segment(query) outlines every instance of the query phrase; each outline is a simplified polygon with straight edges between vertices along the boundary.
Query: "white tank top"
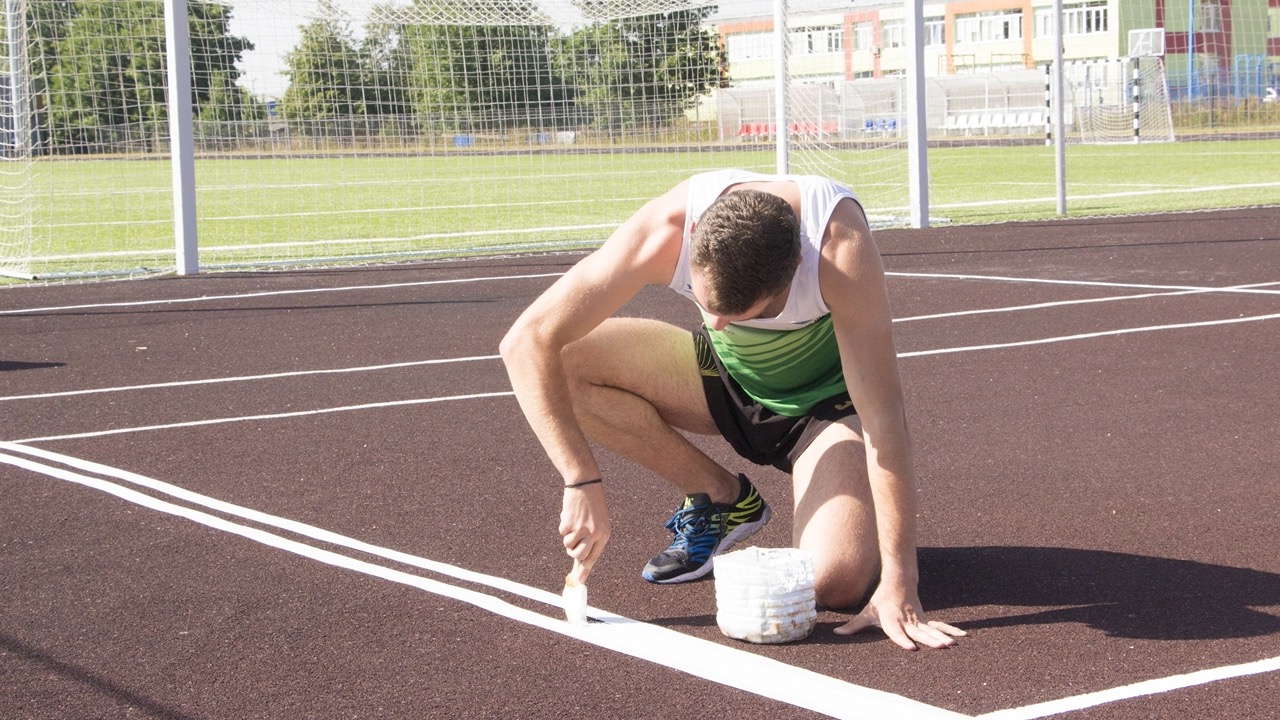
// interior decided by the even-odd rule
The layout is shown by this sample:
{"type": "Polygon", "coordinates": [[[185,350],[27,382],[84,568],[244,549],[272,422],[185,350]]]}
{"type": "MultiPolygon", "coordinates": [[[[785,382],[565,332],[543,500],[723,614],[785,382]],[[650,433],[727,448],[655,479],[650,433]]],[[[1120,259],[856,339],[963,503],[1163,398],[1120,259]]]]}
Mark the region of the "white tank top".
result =
{"type": "Polygon", "coordinates": [[[818,278],[820,249],[828,221],[839,200],[845,198],[858,202],[856,196],[849,190],[826,178],[802,175],[768,175],[732,169],[694,175],[690,180],[681,253],[669,287],[693,301],[689,260],[689,246],[693,229],[703,212],[732,185],[748,182],[787,181],[795,183],[800,193],[800,212],[801,260],[791,284],[787,304],[776,318],[758,318],[734,324],[768,330],[792,330],[807,326],[830,312],[822,298],[818,278]]]}

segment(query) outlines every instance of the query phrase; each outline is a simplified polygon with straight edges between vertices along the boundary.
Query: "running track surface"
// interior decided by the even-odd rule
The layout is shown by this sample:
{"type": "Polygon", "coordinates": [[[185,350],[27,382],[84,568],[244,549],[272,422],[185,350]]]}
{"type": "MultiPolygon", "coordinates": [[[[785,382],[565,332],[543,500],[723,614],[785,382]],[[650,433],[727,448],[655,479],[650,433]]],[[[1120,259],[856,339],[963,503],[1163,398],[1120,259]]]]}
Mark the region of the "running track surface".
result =
{"type": "MultiPolygon", "coordinates": [[[[0,716],[7,718],[816,718],[1275,718],[1280,716],[1280,420],[1280,208],[1197,214],[881,232],[920,478],[921,593],[928,614],[970,632],[950,651],[902,652],[875,630],[849,639],[831,633],[849,614],[824,610],[808,641],[763,647],[726,639],[715,626],[714,581],[659,588],[639,579],[641,565],[669,539],[662,525],[680,498],[659,480],[614,458],[603,458],[615,536],[590,581],[591,625],[567,626],[555,602],[568,565],[556,533],[560,485],[519,412],[495,348],[519,312],[579,255],[496,258],[354,270],[224,275],[0,290],[0,716]]],[[[791,513],[786,476],[739,463],[714,439],[698,440],[715,458],[750,473],[777,511],[751,545],[786,546],[791,513]]],[[[624,311],[693,326],[693,308],[666,289],[651,289],[624,311]]]]}

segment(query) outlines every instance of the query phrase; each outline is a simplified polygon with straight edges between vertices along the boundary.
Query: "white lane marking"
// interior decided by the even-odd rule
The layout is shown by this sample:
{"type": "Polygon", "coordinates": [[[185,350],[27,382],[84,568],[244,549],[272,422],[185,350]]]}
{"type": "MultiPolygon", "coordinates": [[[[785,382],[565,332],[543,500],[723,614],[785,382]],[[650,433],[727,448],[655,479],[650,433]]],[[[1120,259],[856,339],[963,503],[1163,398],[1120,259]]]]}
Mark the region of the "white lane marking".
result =
{"type": "Polygon", "coordinates": [[[289,378],[316,375],[365,372],[439,364],[445,364],[500,359],[499,355],[448,358],[352,367],[297,371],[241,376],[222,377],[135,385],[98,388],[9,396],[0,396],[0,402],[18,400],[45,399],[80,395],[215,384],[289,378]]]}
{"type": "Polygon", "coordinates": [[[31,314],[75,310],[114,308],[224,301],[278,296],[373,290],[441,285],[473,283],[491,281],[546,278],[559,276],[564,273],[544,273],[536,274],[496,276],[367,285],[348,286],[328,288],[308,288],[193,297],[60,306],[27,308],[0,310],[0,315],[23,314],[31,314]]]}
{"type": "MultiPolygon", "coordinates": [[[[280,413],[207,419],[174,423],[113,429],[69,434],[17,439],[12,442],[29,443],[75,439],[150,431],[259,420],[270,420],[390,407],[508,396],[515,395],[512,391],[495,392],[393,401],[280,413]]],[[[1218,320],[1120,329],[1011,342],[898,353],[899,358],[908,358],[1049,344],[1128,334],[1235,324],[1280,319],[1280,313],[1275,314],[1218,320]]]]}
{"type": "Polygon", "coordinates": [[[1280,313],[1267,315],[1232,318],[1228,319],[1120,329],[1020,341],[899,353],[898,357],[903,358],[1018,347],[1056,343],[1135,333],[1152,332],[1167,330],[1205,327],[1280,319],[1280,313]]]}
{"type": "MultiPolygon", "coordinates": [[[[564,272],[498,276],[335,287],[331,288],[308,288],[180,298],[11,309],[0,311],[0,315],[25,314],[78,310],[208,302],[279,296],[354,291],[360,291],[492,281],[560,277],[564,272]]],[[[897,277],[974,280],[1138,289],[1219,292],[1247,292],[1274,294],[1280,291],[1250,290],[1248,286],[1225,288],[1090,281],[961,274],[902,272],[885,271],[885,275],[897,277]]],[[[1277,283],[1258,283],[1259,287],[1277,283]]]]}
{"type": "Polygon", "coordinates": [[[1238,677],[1280,671],[1280,656],[1248,663],[1203,670],[1181,675],[1155,679],[1124,686],[1043,703],[997,711],[976,716],[982,720],[1031,720],[1153,694],[1163,693],[1238,677]]]}
{"type": "Polygon", "coordinates": [[[969,274],[902,272],[885,271],[885,275],[908,278],[945,279],[988,281],[1015,283],[1042,284],[1090,287],[1141,289],[1171,291],[1216,292],[1258,294],[1271,295],[1280,294],[1280,290],[1266,290],[1261,288],[1280,285],[1280,282],[1268,282],[1222,287],[1130,283],[1126,282],[1096,281],[969,274]]]}
{"type": "MultiPolygon", "coordinates": [[[[438,359],[366,366],[212,378],[101,388],[97,388],[8,396],[0,396],[0,402],[17,400],[46,399],[79,395],[250,381],[318,375],[360,372],[437,364],[500,359],[498,355],[476,356],[438,359]]],[[[1014,312],[1084,304],[1222,292],[1241,292],[1252,289],[1280,285],[1280,281],[1221,288],[1200,287],[1162,292],[1057,301],[1015,306],[956,311],[892,319],[895,323],[1014,312]]],[[[935,354],[1004,346],[996,345],[954,350],[920,351],[899,355],[905,357],[921,354],[935,354]]],[[[952,279],[987,279],[1005,282],[1011,279],[988,276],[967,276],[959,275],[945,276],[929,275],[929,277],[946,277],[952,279]]],[[[1044,282],[1080,284],[1076,281],[1049,281],[1012,279],[1017,282],[1044,282]]],[[[1061,339],[1051,338],[1045,340],[1027,341],[1033,343],[1053,342],[1061,339]]],[[[1077,339],[1077,335],[1067,339],[1077,339]]]]}
{"type": "MultiPolygon", "coordinates": [[[[0,452],[0,463],[92,488],[146,508],[184,518],[200,524],[323,563],[424,590],[470,604],[503,617],[557,633],[721,684],[836,718],[867,720],[889,717],[917,720],[961,720],[970,717],[876,689],[863,687],[780,662],[773,659],[595,609],[589,614],[603,622],[582,626],[515,606],[494,596],[377,565],[318,548],[140,493],[112,482],[0,452]]],[[[526,587],[523,597],[550,596],[550,603],[558,607],[558,595],[526,587]]],[[[517,586],[514,582],[491,577],[490,585],[517,586]]],[[[302,525],[276,518],[280,525],[293,529],[302,525]]],[[[481,575],[452,568],[472,581],[481,575]]],[[[319,530],[326,543],[338,536],[319,530]]],[[[5,449],[28,451],[3,442],[5,449]]],[[[235,506],[215,501],[220,509],[235,506]]],[[[263,513],[252,513],[256,519],[264,517],[263,513]]],[[[433,570],[444,564],[433,563],[433,570]]]]}
{"type": "MultiPolygon", "coordinates": [[[[1229,292],[1280,285],[1280,281],[1236,286],[1226,288],[1204,288],[1091,298],[1044,302],[1024,305],[956,311],[898,318],[893,319],[894,323],[924,320],[944,319],[967,316],[1024,311],[1076,305],[1166,297],[1171,297],[1222,292],[1229,292]]],[[[1280,294],[1280,291],[1267,291],[1268,294],[1280,294]]]]}
{"type": "Polygon", "coordinates": [[[124,428],[15,440],[12,442],[29,443],[85,438],[159,430],[222,424],[260,420],[271,420],[391,407],[436,403],[452,401],[510,396],[515,394],[511,391],[503,391],[383,402],[279,413],[218,418],[155,425],[124,428]]]}

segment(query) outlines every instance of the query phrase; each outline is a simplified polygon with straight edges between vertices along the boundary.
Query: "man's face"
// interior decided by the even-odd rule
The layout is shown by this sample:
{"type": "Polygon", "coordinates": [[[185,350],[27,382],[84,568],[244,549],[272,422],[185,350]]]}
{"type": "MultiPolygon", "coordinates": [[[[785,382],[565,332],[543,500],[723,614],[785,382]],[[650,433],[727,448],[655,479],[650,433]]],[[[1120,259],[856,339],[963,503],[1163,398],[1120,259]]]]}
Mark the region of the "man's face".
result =
{"type": "Polygon", "coordinates": [[[690,283],[695,302],[702,311],[707,326],[714,330],[722,330],[730,323],[766,317],[775,317],[780,314],[785,304],[787,294],[762,298],[744,312],[736,314],[719,314],[710,309],[706,302],[705,284],[702,277],[697,271],[691,273],[690,283]]]}

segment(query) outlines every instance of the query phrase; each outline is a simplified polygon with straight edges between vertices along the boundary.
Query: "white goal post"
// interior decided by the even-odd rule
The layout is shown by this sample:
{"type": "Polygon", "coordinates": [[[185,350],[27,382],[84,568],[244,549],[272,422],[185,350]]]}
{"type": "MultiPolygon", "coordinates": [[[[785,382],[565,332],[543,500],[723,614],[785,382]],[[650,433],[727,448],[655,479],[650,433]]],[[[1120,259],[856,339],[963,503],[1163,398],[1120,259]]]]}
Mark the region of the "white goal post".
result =
{"type": "Polygon", "coordinates": [[[1068,69],[1071,79],[1081,140],[1086,143],[1153,142],[1171,142],[1175,140],[1171,102],[1163,56],[1156,54],[1140,54],[1105,61],[1084,63],[1068,69]]]}

